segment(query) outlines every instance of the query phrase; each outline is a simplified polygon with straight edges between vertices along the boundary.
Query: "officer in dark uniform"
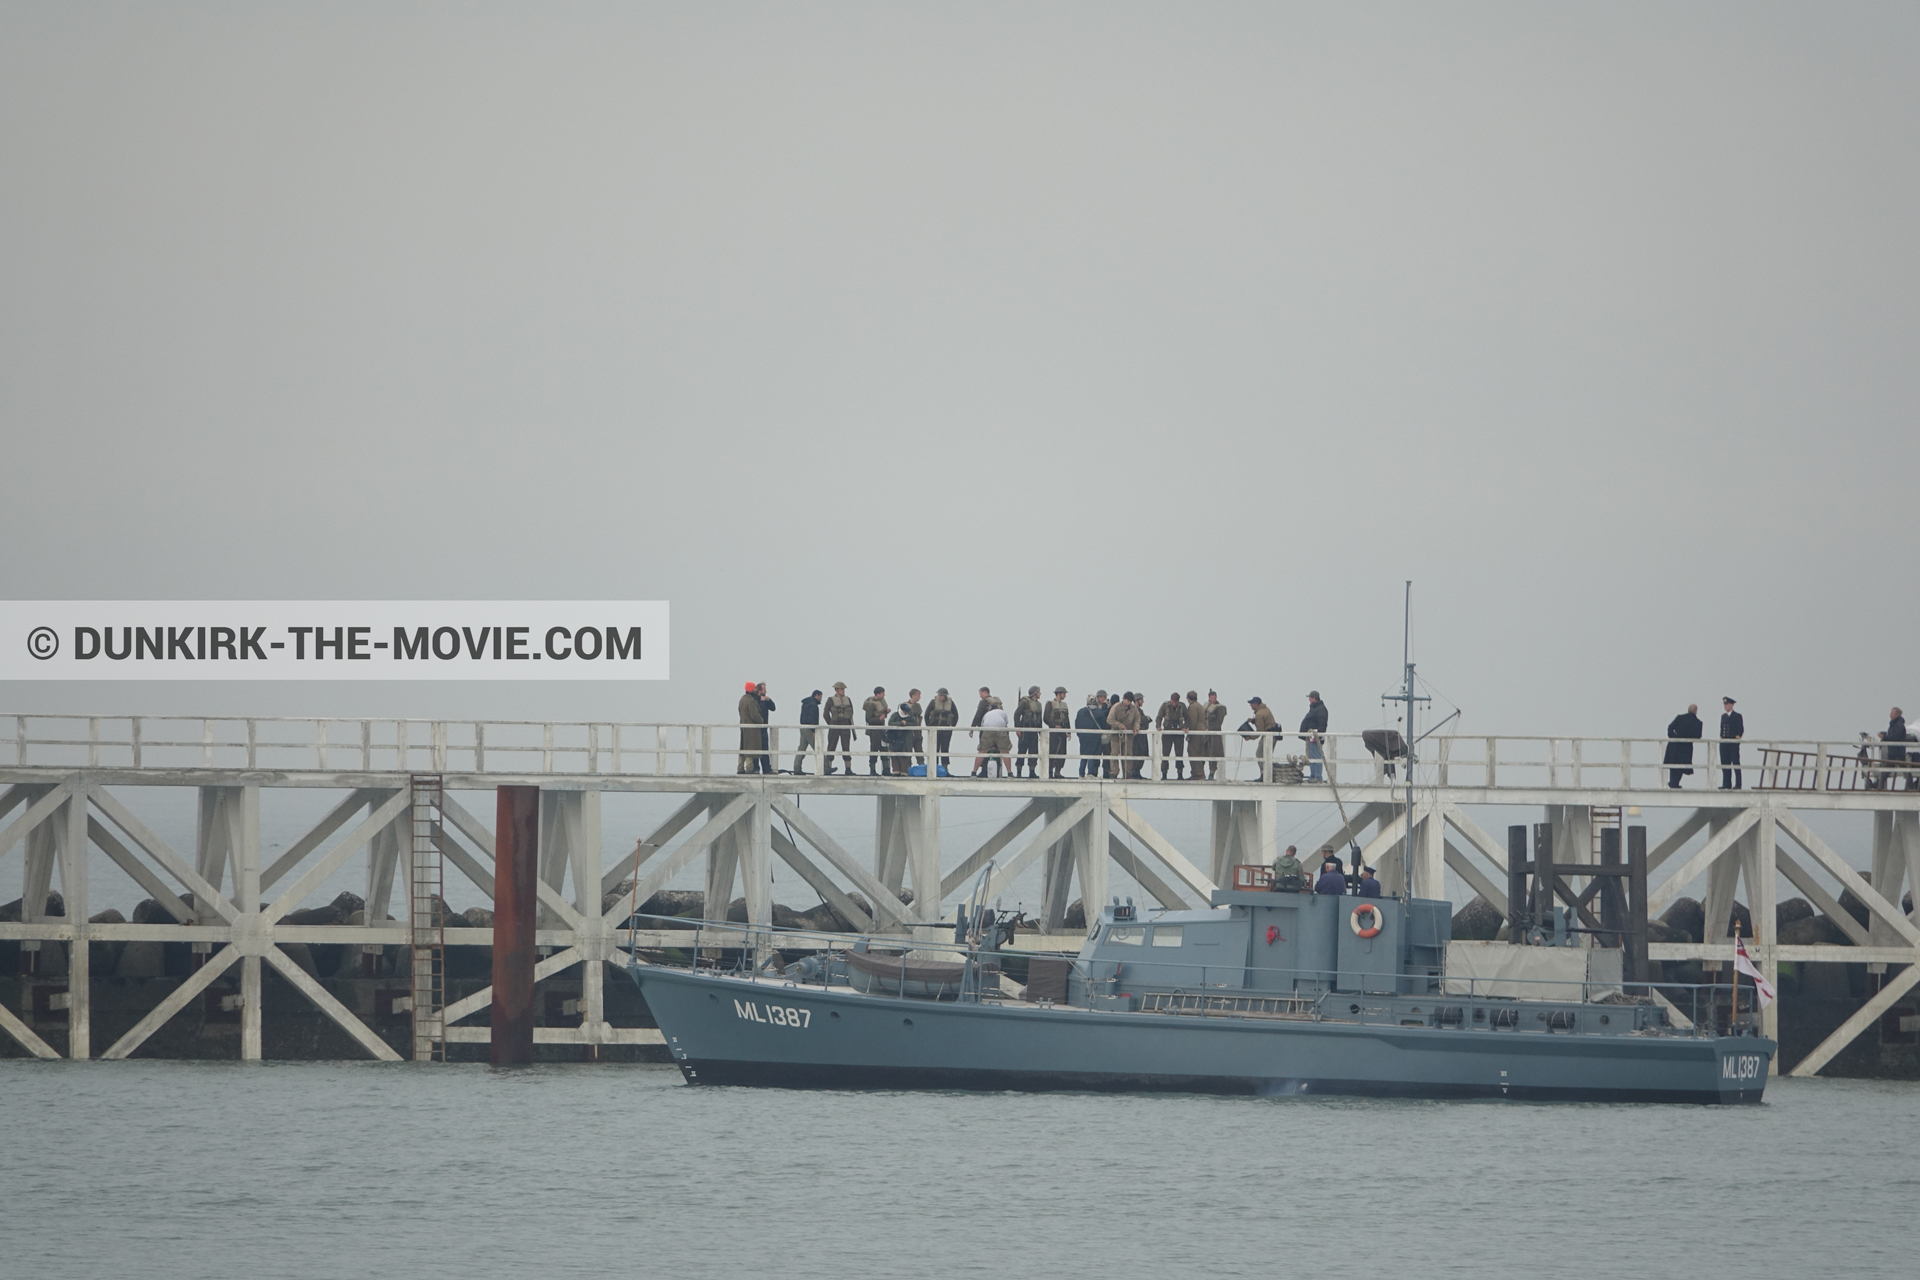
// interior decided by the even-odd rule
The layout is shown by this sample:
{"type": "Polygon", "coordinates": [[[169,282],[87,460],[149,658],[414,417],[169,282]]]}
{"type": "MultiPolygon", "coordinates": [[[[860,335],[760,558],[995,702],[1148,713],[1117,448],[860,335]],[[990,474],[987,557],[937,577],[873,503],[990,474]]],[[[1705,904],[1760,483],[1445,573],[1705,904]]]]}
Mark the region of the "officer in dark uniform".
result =
{"type": "Polygon", "coordinates": [[[851,727],[853,723],[854,705],[846,695],[846,682],[837,680],[833,686],[835,694],[822,705],[823,718],[828,727],[826,757],[823,763],[823,772],[828,775],[837,773],[832,764],[832,757],[836,749],[841,753],[847,775],[852,773],[851,742],[851,727]]]}
{"type": "Polygon", "coordinates": [[[885,690],[883,686],[876,686],[873,695],[863,703],[863,711],[869,739],[869,776],[879,774],[885,746],[887,720],[890,708],[884,696],[885,690]]]}
{"type": "Polygon", "coordinates": [[[958,711],[946,688],[938,689],[925,714],[924,721],[927,727],[935,729],[935,751],[938,769],[950,769],[949,755],[953,726],[957,725],[958,711]]]}
{"type": "Polygon", "coordinates": [[[1720,721],[1719,737],[1723,740],[1719,748],[1723,782],[1720,789],[1741,789],[1743,785],[1743,772],[1741,768],[1741,749],[1739,741],[1744,735],[1744,719],[1735,709],[1735,700],[1729,697],[1723,697],[1723,714],[1720,721]]]}
{"type": "Polygon", "coordinates": [[[1066,700],[1066,687],[1058,686],[1054,692],[1054,699],[1048,703],[1045,710],[1045,724],[1054,731],[1048,736],[1049,778],[1064,778],[1064,769],[1068,748],[1069,735],[1064,731],[1071,727],[1072,713],[1066,700]]]}

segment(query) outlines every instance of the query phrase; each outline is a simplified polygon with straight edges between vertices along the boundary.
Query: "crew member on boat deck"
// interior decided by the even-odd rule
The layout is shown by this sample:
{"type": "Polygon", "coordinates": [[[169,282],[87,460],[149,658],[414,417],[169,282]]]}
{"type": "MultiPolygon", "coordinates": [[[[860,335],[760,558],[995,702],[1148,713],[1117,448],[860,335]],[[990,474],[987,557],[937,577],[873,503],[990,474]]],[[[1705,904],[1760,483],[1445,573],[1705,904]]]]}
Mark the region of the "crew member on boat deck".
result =
{"type": "Polygon", "coordinates": [[[1665,750],[1663,763],[1669,766],[1669,789],[1678,789],[1681,785],[1681,778],[1693,773],[1694,746],[1689,739],[1696,740],[1703,736],[1703,725],[1697,714],[1697,704],[1690,704],[1686,712],[1670,721],[1667,731],[1668,743],[1665,750]]]}
{"type": "Polygon", "coordinates": [[[1332,861],[1324,864],[1314,889],[1315,894],[1337,896],[1346,894],[1347,890],[1346,878],[1332,861]]]}
{"type": "Polygon", "coordinates": [[[851,740],[854,706],[850,698],[846,696],[846,682],[837,680],[833,686],[836,694],[824,704],[824,718],[828,728],[826,755],[823,768],[825,775],[837,772],[832,765],[832,757],[837,748],[841,753],[847,775],[852,773],[851,740]]]}
{"type": "Polygon", "coordinates": [[[876,686],[873,695],[862,704],[869,741],[869,775],[878,774],[886,737],[885,727],[890,708],[884,696],[885,690],[883,686],[876,686]]]}
{"type": "Polygon", "coordinates": [[[1721,789],[1741,789],[1743,785],[1743,773],[1741,767],[1741,748],[1739,740],[1744,736],[1744,719],[1735,709],[1735,700],[1724,696],[1719,735],[1722,740],[1719,750],[1722,773],[1721,789]]]}
{"type": "Polygon", "coordinates": [[[1290,845],[1272,864],[1273,877],[1271,887],[1272,891],[1298,893],[1305,892],[1307,888],[1305,870],[1297,855],[1297,847],[1290,845]]]}
{"type": "Polygon", "coordinates": [[[1370,867],[1361,867],[1361,879],[1357,889],[1358,897],[1381,897],[1381,887],[1374,875],[1374,869],[1370,867]]]}
{"type": "Polygon", "coordinates": [[[806,754],[815,747],[823,691],[816,689],[802,701],[799,715],[800,737],[798,749],[794,758],[793,774],[798,775],[805,773],[804,764],[806,754]]]}
{"type": "Polygon", "coordinates": [[[1330,847],[1321,849],[1320,854],[1323,864],[1329,864],[1344,877],[1346,873],[1343,859],[1330,847]]]}

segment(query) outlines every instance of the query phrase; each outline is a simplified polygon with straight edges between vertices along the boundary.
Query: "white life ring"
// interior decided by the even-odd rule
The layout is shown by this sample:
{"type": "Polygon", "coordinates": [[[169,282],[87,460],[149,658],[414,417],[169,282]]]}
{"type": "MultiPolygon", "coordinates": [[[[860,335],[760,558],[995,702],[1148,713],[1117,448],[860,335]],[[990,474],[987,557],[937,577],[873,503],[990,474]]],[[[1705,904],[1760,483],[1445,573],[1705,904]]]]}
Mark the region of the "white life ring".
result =
{"type": "Polygon", "coordinates": [[[1379,934],[1384,924],[1384,915],[1377,906],[1371,903],[1364,903],[1355,907],[1350,914],[1349,923],[1352,930],[1356,935],[1364,939],[1373,938],[1379,934]],[[1361,912],[1371,913],[1372,923],[1370,927],[1363,927],[1360,922],[1361,912]]]}

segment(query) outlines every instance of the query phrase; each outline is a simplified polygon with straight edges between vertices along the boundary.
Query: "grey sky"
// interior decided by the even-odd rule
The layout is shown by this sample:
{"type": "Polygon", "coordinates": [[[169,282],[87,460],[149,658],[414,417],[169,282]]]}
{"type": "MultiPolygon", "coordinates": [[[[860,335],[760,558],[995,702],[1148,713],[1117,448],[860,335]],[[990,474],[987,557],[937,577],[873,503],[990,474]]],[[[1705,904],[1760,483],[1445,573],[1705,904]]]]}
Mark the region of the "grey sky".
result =
{"type": "Polygon", "coordinates": [[[1259,692],[1296,717],[1307,687],[1327,693],[1337,729],[1371,726],[1398,671],[1401,580],[1414,577],[1421,668],[1479,731],[1656,734],[1683,704],[1740,696],[1751,736],[1852,734],[1913,700],[1914,597],[1904,544],[1916,453],[1916,9],[1910,5],[1100,5],[0,6],[0,591],[16,597],[665,598],[674,604],[674,679],[641,686],[4,686],[4,708],[726,719],[745,677],[769,679],[785,719],[811,686],[1218,688],[1235,703],[1259,692]]]}

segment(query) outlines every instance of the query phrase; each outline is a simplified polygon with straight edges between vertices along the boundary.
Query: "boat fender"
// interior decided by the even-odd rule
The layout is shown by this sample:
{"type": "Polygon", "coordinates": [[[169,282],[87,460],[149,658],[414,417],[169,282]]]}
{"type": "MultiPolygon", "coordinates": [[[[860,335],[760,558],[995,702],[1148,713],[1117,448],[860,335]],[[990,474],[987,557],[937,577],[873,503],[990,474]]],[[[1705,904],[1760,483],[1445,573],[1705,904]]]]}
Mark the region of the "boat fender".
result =
{"type": "Polygon", "coordinates": [[[1266,931],[1266,941],[1268,945],[1272,945],[1279,940],[1284,940],[1279,933],[1277,927],[1270,925],[1266,931]]]}
{"type": "Polygon", "coordinates": [[[1350,926],[1355,934],[1363,939],[1378,936],[1383,926],[1383,917],[1378,907],[1371,904],[1363,904],[1353,909],[1350,915],[1350,926]],[[1361,923],[1362,913],[1369,913],[1372,923],[1364,928],[1361,923]]]}

